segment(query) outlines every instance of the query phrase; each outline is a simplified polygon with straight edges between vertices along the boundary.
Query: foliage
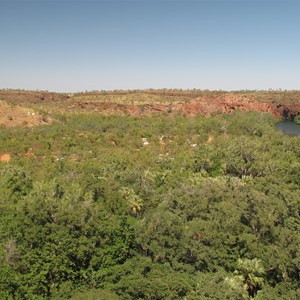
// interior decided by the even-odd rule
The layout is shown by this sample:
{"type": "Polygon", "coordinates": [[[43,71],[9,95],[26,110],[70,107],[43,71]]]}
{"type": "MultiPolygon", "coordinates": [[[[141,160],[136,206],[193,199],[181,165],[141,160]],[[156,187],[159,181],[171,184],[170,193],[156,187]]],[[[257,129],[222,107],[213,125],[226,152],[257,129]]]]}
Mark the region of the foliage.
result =
{"type": "Polygon", "coordinates": [[[274,128],[275,121],[270,114],[237,112],[229,115],[220,115],[209,118],[176,116],[100,116],[96,114],[59,115],[61,121],[42,127],[15,129],[0,128],[1,153],[10,153],[12,158],[10,162],[0,162],[0,269],[0,299],[208,299],[298,299],[300,275],[299,233],[300,227],[300,137],[285,136],[274,128]],[[143,138],[147,138],[148,144],[143,143],[143,138]]]}

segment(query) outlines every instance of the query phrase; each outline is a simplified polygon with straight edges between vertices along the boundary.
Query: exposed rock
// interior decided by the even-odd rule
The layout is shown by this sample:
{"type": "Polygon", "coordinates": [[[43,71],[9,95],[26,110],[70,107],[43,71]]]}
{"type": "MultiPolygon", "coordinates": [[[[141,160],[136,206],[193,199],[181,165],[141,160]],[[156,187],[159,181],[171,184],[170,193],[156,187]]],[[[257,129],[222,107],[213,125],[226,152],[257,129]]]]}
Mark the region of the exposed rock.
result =
{"type": "Polygon", "coordinates": [[[166,114],[182,113],[189,116],[201,115],[208,116],[224,113],[230,113],[236,110],[246,111],[269,112],[273,114],[276,118],[282,116],[288,118],[292,118],[299,114],[300,114],[300,103],[282,105],[269,101],[261,101],[242,95],[230,93],[220,93],[215,95],[204,95],[185,102],[176,102],[172,104],[139,104],[135,105],[131,104],[107,103],[93,101],[89,102],[87,101],[76,103],[79,107],[85,110],[95,110],[99,112],[113,114],[145,115],[149,115],[155,113],[168,113],[166,114]]]}
{"type": "Polygon", "coordinates": [[[271,103],[258,101],[250,98],[239,95],[228,94],[224,94],[213,97],[200,97],[196,99],[186,103],[181,106],[180,111],[181,111],[189,115],[195,115],[200,114],[208,116],[215,114],[222,113],[229,113],[235,110],[250,111],[248,110],[254,111],[273,112],[274,110],[271,103]]]}
{"type": "MultiPolygon", "coordinates": [[[[61,108],[71,111],[79,112],[92,112],[109,115],[114,115],[124,114],[128,115],[175,114],[184,114],[188,116],[202,115],[209,116],[224,113],[230,113],[236,110],[248,111],[271,112],[276,118],[281,116],[291,119],[300,114],[300,91],[290,92],[236,92],[214,91],[161,91],[157,90],[141,91],[129,91],[82,93],[74,94],[52,93],[48,92],[12,91],[1,90],[0,97],[8,103],[18,104],[24,106],[28,104],[52,103],[59,104],[61,108]]],[[[33,112],[30,116],[35,116],[33,112]]]]}
{"type": "Polygon", "coordinates": [[[247,111],[268,112],[272,113],[276,117],[282,116],[286,118],[293,118],[300,114],[300,103],[288,104],[286,105],[276,104],[273,102],[266,102],[260,101],[243,96],[239,95],[231,94],[224,94],[214,97],[199,97],[183,104],[179,104],[177,110],[191,116],[197,115],[201,115],[210,116],[216,114],[233,112],[235,110],[247,111]]]}

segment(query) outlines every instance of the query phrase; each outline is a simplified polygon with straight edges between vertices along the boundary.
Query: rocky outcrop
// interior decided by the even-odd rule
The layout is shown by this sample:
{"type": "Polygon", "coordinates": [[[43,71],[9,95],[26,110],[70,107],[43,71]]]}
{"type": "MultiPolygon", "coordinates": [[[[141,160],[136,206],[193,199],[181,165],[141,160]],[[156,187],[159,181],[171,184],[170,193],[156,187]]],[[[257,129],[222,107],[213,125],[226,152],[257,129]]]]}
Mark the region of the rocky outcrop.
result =
{"type": "Polygon", "coordinates": [[[114,114],[140,115],[161,114],[184,114],[188,116],[202,115],[209,116],[224,113],[230,113],[236,110],[245,111],[270,112],[276,117],[283,117],[291,120],[300,114],[300,92],[236,92],[214,91],[161,91],[157,90],[145,91],[128,91],[106,92],[82,93],[70,95],[62,93],[53,93],[49,92],[33,91],[0,90],[0,99],[4,100],[8,103],[12,103],[24,106],[28,104],[37,104],[44,103],[56,105],[58,104],[62,107],[73,112],[81,112],[92,111],[96,113],[113,115],[114,114]]]}
{"type": "Polygon", "coordinates": [[[280,104],[276,105],[275,111],[277,115],[277,116],[281,116],[286,119],[294,119],[296,116],[300,115],[300,103],[293,103],[295,104],[285,105],[280,104]]]}
{"type": "Polygon", "coordinates": [[[277,104],[273,102],[268,102],[260,101],[246,97],[241,95],[231,94],[225,94],[212,97],[200,97],[188,102],[179,105],[177,110],[184,113],[188,115],[200,115],[210,116],[215,114],[224,113],[228,113],[232,112],[236,110],[246,111],[269,112],[273,114],[276,117],[294,118],[295,116],[300,114],[300,103],[285,105],[277,104]]]}
{"type": "Polygon", "coordinates": [[[300,113],[300,104],[277,104],[271,101],[261,101],[237,94],[225,93],[221,94],[202,96],[183,102],[176,102],[172,104],[128,104],[106,103],[94,101],[88,101],[73,103],[72,108],[78,107],[84,110],[92,110],[105,113],[112,114],[146,115],[157,113],[172,114],[176,113],[183,114],[190,116],[200,115],[209,116],[225,113],[230,113],[236,110],[245,111],[268,112],[272,113],[276,117],[293,118],[300,113]]]}

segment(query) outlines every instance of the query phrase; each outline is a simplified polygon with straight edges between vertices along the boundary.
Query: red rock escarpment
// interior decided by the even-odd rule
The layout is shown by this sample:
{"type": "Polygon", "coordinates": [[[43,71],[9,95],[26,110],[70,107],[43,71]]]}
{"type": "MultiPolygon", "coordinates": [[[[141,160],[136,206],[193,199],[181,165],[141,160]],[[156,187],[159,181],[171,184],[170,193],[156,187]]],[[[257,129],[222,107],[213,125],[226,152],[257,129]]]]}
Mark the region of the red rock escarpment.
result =
{"type": "Polygon", "coordinates": [[[176,102],[172,104],[137,104],[139,105],[129,104],[106,103],[100,102],[88,102],[90,101],[73,103],[71,107],[79,107],[84,110],[87,109],[97,110],[105,113],[137,115],[147,115],[155,113],[182,113],[191,116],[200,115],[209,116],[217,114],[228,113],[238,110],[245,111],[268,112],[272,113],[276,117],[281,117],[292,118],[300,113],[300,103],[282,105],[271,101],[259,101],[249,97],[242,95],[226,93],[224,94],[201,96],[185,102],[176,102]]]}
{"type": "Polygon", "coordinates": [[[282,116],[285,118],[293,118],[298,115],[300,115],[300,103],[293,103],[295,104],[285,105],[280,104],[276,105],[275,111],[277,115],[275,116],[282,116]]]}
{"type": "Polygon", "coordinates": [[[300,114],[300,103],[285,105],[277,104],[273,102],[266,102],[260,101],[246,97],[241,95],[229,94],[225,94],[212,97],[200,97],[188,102],[183,104],[179,104],[178,111],[185,113],[188,115],[197,115],[199,114],[209,116],[213,114],[224,113],[229,113],[235,110],[248,111],[266,112],[270,112],[276,117],[284,116],[288,118],[293,117],[300,114]]]}

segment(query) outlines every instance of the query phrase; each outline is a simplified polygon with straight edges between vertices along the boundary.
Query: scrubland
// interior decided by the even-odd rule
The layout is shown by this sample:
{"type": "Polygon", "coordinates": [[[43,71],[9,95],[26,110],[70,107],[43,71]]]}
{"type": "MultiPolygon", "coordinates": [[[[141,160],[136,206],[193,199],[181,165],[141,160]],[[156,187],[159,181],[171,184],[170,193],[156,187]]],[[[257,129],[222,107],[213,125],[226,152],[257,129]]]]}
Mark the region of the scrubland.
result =
{"type": "Polygon", "coordinates": [[[245,299],[300,299],[300,293],[300,136],[287,136],[275,129],[278,119],[272,111],[252,111],[241,104],[244,99],[279,105],[298,105],[300,93],[295,91],[254,91],[226,92],[162,90],[99,92],[68,94],[1,90],[0,95],[1,104],[0,133],[0,299],[245,299]],[[183,105],[193,104],[195,108],[205,98],[209,102],[232,103],[223,110],[192,113],[183,105]]]}

